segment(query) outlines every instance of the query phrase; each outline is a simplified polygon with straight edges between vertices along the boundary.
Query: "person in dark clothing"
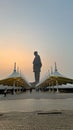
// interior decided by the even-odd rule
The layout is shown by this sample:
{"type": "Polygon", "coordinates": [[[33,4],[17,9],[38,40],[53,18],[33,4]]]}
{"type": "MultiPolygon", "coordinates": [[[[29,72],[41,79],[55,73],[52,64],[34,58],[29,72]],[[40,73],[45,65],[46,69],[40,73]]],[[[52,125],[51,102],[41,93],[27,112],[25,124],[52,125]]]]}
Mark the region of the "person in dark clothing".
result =
{"type": "Polygon", "coordinates": [[[33,70],[35,78],[35,83],[37,84],[39,82],[41,69],[42,65],[40,56],[39,56],[37,51],[35,51],[34,54],[35,57],[33,61],[33,70]]]}
{"type": "Polygon", "coordinates": [[[12,95],[14,95],[14,89],[13,87],[11,91],[12,95]]]}
{"type": "Polygon", "coordinates": [[[7,92],[7,88],[5,88],[4,93],[4,97],[6,97],[7,92]]]}

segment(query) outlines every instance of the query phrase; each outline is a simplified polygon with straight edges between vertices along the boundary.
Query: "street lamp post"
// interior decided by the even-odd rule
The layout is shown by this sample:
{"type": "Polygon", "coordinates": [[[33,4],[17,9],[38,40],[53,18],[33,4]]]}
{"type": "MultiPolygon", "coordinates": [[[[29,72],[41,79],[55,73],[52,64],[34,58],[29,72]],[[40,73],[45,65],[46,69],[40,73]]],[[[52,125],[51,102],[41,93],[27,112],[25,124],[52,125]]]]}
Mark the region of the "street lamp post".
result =
{"type": "Polygon", "coordinates": [[[57,92],[56,90],[57,94],[59,92],[58,85],[58,81],[56,80],[57,92]]]}
{"type": "Polygon", "coordinates": [[[15,81],[14,79],[13,86],[13,92],[15,95],[15,81]]]}

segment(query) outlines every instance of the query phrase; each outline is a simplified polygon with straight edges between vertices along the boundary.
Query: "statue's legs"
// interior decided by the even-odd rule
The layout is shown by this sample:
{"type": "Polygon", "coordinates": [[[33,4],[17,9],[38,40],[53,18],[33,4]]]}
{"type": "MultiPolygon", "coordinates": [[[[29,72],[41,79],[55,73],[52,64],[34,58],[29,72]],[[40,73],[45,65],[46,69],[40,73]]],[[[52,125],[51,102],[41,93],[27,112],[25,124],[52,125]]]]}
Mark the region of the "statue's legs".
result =
{"type": "Polygon", "coordinates": [[[35,72],[35,83],[38,83],[40,78],[40,72],[35,72]]]}

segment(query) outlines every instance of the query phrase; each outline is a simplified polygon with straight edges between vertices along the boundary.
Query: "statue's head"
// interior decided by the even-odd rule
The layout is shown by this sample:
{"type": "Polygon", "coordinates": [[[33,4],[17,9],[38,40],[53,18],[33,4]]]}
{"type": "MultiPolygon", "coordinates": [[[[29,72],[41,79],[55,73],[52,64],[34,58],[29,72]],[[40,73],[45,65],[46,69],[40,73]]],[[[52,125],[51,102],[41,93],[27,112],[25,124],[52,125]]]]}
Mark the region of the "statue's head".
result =
{"type": "Polygon", "coordinates": [[[34,51],[34,55],[37,55],[39,53],[36,51],[34,51]]]}

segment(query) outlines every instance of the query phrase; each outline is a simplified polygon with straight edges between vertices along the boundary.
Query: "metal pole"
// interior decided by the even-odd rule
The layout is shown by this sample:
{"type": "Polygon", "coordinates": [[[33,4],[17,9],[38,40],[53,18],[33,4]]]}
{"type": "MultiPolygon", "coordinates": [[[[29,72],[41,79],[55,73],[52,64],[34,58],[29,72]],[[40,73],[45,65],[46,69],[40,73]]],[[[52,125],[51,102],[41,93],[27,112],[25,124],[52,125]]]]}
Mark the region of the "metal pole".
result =
{"type": "Polygon", "coordinates": [[[57,92],[56,90],[57,94],[59,92],[58,85],[58,81],[56,80],[57,92]]]}

